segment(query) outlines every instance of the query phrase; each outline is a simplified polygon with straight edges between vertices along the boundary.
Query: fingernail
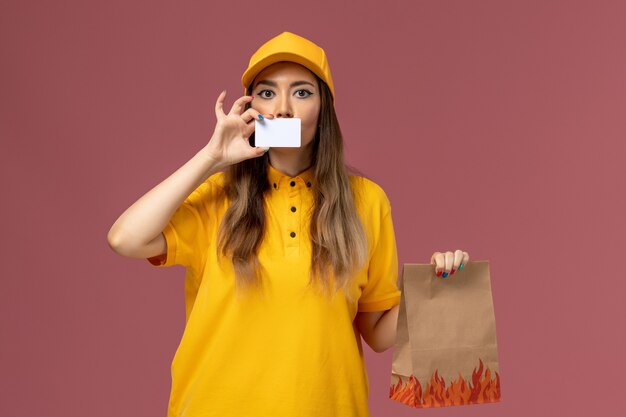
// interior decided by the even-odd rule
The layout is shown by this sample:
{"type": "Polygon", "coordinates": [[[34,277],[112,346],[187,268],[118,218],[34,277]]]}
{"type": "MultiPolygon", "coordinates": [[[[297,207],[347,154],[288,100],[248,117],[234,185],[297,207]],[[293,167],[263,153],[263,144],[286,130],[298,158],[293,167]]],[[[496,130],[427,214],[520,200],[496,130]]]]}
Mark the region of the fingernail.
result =
{"type": "Polygon", "coordinates": [[[260,114],[259,113],[258,117],[261,121],[262,120],[265,118],[260,114]]]}
{"type": "Polygon", "coordinates": [[[251,100],[254,99],[254,96],[249,96],[251,100]]]}
{"type": "Polygon", "coordinates": [[[442,271],[438,271],[436,274],[437,276],[441,276],[442,275],[442,271]]]}
{"type": "Polygon", "coordinates": [[[459,266],[459,270],[462,270],[464,268],[464,264],[462,262],[459,266]]]}
{"type": "Polygon", "coordinates": [[[450,275],[454,274],[455,273],[455,269],[451,269],[450,275]]]}
{"type": "Polygon", "coordinates": [[[273,119],[274,117],[274,115],[273,114],[269,114],[269,117],[270,115],[273,119]]]}
{"type": "Polygon", "coordinates": [[[270,148],[269,147],[265,149],[264,153],[267,153],[268,152],[270,148]]]}
{"type": "Polygon", "coordinates": [[[445,271],[442,275],[443,278],[446,278],[448,275],[447,271],[446,273],[445,271]]]}

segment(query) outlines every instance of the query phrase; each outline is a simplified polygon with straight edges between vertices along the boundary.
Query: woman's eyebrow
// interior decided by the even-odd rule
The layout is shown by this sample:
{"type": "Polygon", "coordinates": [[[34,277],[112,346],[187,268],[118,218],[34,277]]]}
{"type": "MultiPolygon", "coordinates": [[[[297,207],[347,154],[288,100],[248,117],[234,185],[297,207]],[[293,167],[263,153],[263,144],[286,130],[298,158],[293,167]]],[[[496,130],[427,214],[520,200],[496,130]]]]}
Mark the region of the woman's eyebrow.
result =
{"type": "MultiPolygon", "coordinates": [[[[290,88],[291,88],[302,85],[309,85],[313,87],[315,87],[316,86],[312,83],[308,81],[302,80],[298,81],[295,81],[290,84],[290,88]]],[[[259,81],[255,87],[255,88],[259,86],[260,85],[266,85],[277,88],[278,86],[276,82],[269,80],[262,80],[260,81],[259,81]]]]}
{"type": "Polygon", "coordinates": [[[255,88],[259,86],[260,85],[267,85],[273,87],[277,87],[277,83],[274,82],[269,80],[261,80],[256,84],[255,88]]]}
{"type": "Polygon", "coordinates": [[[300,81],[296,81],[290,84],[290,87],[294,87],[302,85],[309,85],[315,87],[313,83],[306,81],[302,80],[300,81]]]}

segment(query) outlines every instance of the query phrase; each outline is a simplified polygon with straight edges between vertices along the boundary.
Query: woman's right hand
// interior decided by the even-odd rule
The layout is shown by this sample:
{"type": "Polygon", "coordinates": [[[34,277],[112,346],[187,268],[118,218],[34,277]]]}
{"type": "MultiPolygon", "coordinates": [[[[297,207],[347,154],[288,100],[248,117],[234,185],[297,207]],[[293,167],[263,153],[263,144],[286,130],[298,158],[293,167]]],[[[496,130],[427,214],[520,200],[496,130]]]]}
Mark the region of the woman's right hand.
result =
{"type": "Polygon", "coordinates": [[[226,91],[223,91],[219,96],[216,103],[215,110],[217,121],[213,135],[206,147],[208,155],[219,167],[223,168],[247,159],[258,157],[263,155],[269,148],[258,148],[249,145],[249,138],[255,129],[254,119],[260,120],[260,113],[252,108],[243,111],[246,104],[252,101],[254,97],[250,96],[242,96],[234,102],[231,109],[228,114],[225,114],[223,107],[226,91]]]}

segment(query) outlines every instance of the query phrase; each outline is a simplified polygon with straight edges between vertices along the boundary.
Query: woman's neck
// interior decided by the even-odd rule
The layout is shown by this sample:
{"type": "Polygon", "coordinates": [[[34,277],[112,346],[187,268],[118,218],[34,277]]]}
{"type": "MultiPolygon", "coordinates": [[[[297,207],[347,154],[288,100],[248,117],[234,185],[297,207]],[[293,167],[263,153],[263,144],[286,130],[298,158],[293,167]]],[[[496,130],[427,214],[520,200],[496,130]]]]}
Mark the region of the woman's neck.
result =
{"type": "Polygon", "coordinates": [[[285,174],[293,177],[310,167],[311,163],[312,147],[308,146],[307,148],[270,148],[269,153],[269,161],[272,166],[279,171],[285,174]]]}

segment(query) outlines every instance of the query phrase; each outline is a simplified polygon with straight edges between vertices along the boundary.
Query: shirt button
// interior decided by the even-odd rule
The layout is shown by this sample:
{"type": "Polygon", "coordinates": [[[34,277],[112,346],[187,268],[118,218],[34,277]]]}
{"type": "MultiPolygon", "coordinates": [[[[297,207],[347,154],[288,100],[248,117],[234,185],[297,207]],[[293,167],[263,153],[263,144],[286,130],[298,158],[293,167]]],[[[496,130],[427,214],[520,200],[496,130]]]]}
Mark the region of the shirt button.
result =
{"type": "Polygon", "coordinates": [[[296,212],[296,207],[291,207],[291,211],[294,212],[296,212]]]}
{"type": "Polygon", "coordinates": [[[290,235],[292,238],[295,238],[296,234],[295,232],[291,232],[290,235]]]}
{"type": "Polygon", "coordinates": [[[294,187],[296,183],[294,182],[296,181],[291,181],[290,184],[290,186],[294,187]]]}

